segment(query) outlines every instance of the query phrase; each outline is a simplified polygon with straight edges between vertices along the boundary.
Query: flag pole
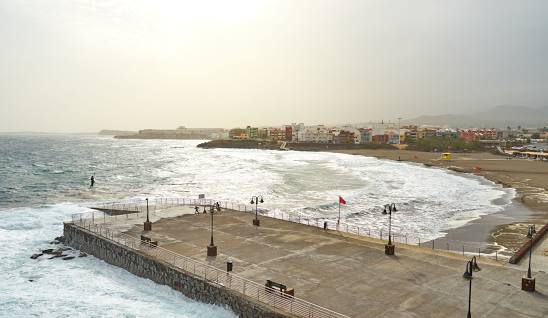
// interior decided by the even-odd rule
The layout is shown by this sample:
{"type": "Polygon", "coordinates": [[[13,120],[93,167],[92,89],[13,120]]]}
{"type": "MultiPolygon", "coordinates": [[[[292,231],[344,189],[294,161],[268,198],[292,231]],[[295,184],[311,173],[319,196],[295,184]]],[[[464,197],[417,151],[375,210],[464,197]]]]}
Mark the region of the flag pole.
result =
{"type": "Polygon", "coordinates": [[[338,212],[339,212],[337,224],[340,224],[340,214],[341,204],[340,197],[339,195],[338,206],[338,212]]]}

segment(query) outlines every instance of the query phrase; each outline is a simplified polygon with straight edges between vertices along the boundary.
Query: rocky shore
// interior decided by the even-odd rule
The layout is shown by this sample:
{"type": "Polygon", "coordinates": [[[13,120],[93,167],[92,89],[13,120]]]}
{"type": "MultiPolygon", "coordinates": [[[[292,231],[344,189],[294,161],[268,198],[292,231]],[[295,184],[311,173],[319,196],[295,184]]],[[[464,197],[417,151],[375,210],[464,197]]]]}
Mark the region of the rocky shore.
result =
{"type": "MultiPolygon", "coordinates": [[[[296,143],[288,142],[285,147],[287,150],[308,151],[330,151],[349,150],[372,149],[394,149],[393,145],[379,144],[331,144],[309,143],[296,143]]],[[[208,149],[211,148],[225,148],[248,149],[280,150],[281,142],[249,140],[213,140],[202,143],[196,147],[208,149]]]]}

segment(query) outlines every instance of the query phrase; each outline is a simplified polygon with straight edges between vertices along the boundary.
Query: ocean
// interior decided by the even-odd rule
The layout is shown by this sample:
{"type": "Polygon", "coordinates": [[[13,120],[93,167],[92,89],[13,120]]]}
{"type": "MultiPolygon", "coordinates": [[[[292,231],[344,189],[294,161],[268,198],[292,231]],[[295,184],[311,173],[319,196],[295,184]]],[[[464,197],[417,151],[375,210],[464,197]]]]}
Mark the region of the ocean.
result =
{"type": "Polygon", "coordinates": [[[383,204],[395,202],[399,211],[393,217],[393,231],[419,235],[426,239],[442,238],[448,230],[462,226],[482,216],[502,211],[510,204],[515,192],[478,177],[468,176],[409,163],[381,160],[374,158],[331,153],[229,149],[200,149],[195,146],[203,141],[173,140],[117,140],[109,137],[89,135],[30,135],[0,135],[0,235],[2,242],[0,249],[0,271],[4,280],[0,287],[0,316],[11,317],[152,317],[235,317],[230,310],[193,301],[166,287],[158,285],[91,257],[68,260],[29,259],[30,255],[51,246],[49,242],[62,233],[62,222],[74,213],[87,212],[93,203],[138,198],[176,197],[195,198],[201,193],[212,199],[246,203],[255,195],[262,195],[265,202],[260,207],[263,213],[283,212],[310,218],[337,219],[339,194],[348,202],[341,209],[341,217],[344,222],[374,229],[386,228],[386,219],[381,213],[383,204]],[[95,175],[95,187],[89,188],[89,177],[95,175]]]}

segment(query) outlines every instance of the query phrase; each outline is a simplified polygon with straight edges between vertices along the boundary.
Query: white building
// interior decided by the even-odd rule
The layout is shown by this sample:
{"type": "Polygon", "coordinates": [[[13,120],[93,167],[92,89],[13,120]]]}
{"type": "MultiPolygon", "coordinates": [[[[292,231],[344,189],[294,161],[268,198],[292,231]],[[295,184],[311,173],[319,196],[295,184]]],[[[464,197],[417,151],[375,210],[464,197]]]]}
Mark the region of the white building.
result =
{"type": "Polygon", "coordinates": [[[309,127],[299,130],[297,134],[298,142],[324,143],[331,143],[333,140],[333,136],[327,128],[321,126],[316,127],[309,127]]]}

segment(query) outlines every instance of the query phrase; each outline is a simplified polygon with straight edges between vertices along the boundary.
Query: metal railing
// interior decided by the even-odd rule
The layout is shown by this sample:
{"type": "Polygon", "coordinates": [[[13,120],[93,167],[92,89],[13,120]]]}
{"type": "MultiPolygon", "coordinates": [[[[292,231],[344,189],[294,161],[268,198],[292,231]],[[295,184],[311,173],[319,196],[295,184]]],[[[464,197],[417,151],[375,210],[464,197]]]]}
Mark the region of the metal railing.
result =
{"type": "MultiPolygon", "coordinates": [[[[427,239],[415,234],[392,232],[392,240],[397,243],[403,244],[414,245],[420,248],[427,248],[435,250],[442,250],[461,254],[493,257],[497,260],[501,259],[507,261],[510,255],[500,255],[497,246],[491,246],[485,243],[469,242],[453,240],[442,238],[427,239]]],[[[325,218],[317,218],[305,217],[301,213],[293,214],[277,211],[263,211],[261,213],[261,217],[268,217],[320,228],[324,228],[324,222],[327,222],[327,229],[355,235],[369,237],[382,240],[388,240],[388,234],[386,230],[360,226],[343,222],[339,224],[334,220],[325,218]]],[[[149,199],[149,208],[151,215],[155,215],[160,210],[181,206],[209,206],[218,202],[222,208],[246,212],[254,212],[255,207],[252,205],[241,204],[228,201],[218,201],[210,199],[166,198],[149,199]]],[[[144,199],[137,199],[124,201],[99,203],[95,207],[105,210],[133,212],[134,213],[123,215],[104,216],[104,224],[123,217],[130,219],[134,217],[142,217],[146,211],[146,203],[144,199]]],[[[72,219],[74,223],[75,216],[81,218],[83,214],[75,214],[72,219]]],[[[89,214],[91,219],[93,217],[90,211],[89,214]]],[[[98,213],[101,217],[104,213],[98,213]]]]}
{"type": "MultiPolygon", "coordinates": [[[[73,217],[73,224],[104,238],[121,244],[136,251],[142,252],[168,263],[177,268],[191,274],[195,277],[209,283],[236,291],[259,302],[300,317],[337,318],[349,318],[347,316],[296,297],[287,294],[280,291],[252,281],[231,273],[223,271],[207,264],[202,263],[196,260],[141,240],[138,238],[117,231],[107,227],[106,224],[96,223],[95,220],[100,222],[101,218],[95,218],[93,214],[91,218],[81,217],[73,217]]],[[[124,219],[118,215],[117,218],[124,219]]]]}

